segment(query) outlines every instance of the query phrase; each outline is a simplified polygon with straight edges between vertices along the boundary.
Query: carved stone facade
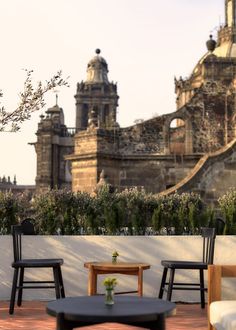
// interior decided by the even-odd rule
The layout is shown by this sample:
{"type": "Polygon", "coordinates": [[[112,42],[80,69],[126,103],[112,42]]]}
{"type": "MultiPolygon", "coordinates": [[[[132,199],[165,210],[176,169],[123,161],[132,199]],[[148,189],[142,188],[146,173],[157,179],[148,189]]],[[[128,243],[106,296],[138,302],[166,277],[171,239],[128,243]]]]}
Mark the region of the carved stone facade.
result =
{"type": "Polygon", "coordinates": [[[197,172],[195,165],[205,156],[223,150],[236,138],[236,31],[235,7],[236,0],[225,0],[226,16],[225,26],[219,29],[217,43],[210,37],[207,43],[208,51],[197,64],[189,78],[185,79],[181,78],[175,79],[177,111],[148,120],[126,128],[120,128],[116,120],[117,107],[118,103],[117,86],[113,82],[109,82],[107,62],[100,55],[100,50],[96,50],[96,55],[88,64],[86,81],[77,84],[76,98],[76,120],[75,135],[71,134],[65,125],[62,116],[63,112],[57,105],[47,111],[47,117],[41,120],[37,133],[38,139],[35,144],[37,155],[37,172],[36,185],[38,191],[57,187],[70,186],[70,180],[66,179],[65,170],[67,165],[71,163],[71,186],[73,191],[86,191],[93,194],[99,181],[101,171],[109,184],[119,190],[131,187],[144,187],[148,192],[159,193],[184,181],[191,171],[197,172]]]}

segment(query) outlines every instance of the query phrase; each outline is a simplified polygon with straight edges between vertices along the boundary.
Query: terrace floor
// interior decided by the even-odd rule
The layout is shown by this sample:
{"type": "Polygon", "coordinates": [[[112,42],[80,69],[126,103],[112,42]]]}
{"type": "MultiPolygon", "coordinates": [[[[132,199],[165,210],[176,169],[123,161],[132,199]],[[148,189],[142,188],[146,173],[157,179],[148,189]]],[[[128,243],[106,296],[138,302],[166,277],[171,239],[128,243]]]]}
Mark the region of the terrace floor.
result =
{"type": "MultiPolygon", "coordinates": [[[[30,301],[23,302],[22,308],[16,307],[14,315],[8,315],[8,308],[9,302],[4,301],[0,301],[0,329],[9,330],[16,330],[20,329],[29,330],[55,330],[55,318],[47,315],[45,311],[46,302],[33,301],[29,302],[30,301]]],[[[188,330],[190,329],[207,330],[207,307],[203,310],[201,309],[199,304],[177,304],[177,312],[175,316],[167,318],[166,326],[167,330],[188,330]]],[[[129,330],[140,329],[140,328],[122,325],[114,323],[107,323],[95,326],[85,327],[82,329],[113,330],[129,330]]]]}

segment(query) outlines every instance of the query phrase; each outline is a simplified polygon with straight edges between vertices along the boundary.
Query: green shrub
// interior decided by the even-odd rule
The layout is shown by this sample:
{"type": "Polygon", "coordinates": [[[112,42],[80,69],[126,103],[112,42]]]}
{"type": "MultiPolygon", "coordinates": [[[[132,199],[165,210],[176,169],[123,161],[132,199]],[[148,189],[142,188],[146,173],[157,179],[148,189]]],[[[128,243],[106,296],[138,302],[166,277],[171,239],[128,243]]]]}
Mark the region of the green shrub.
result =
{"type": "MultiPolygon", "coordinates": [[[[16,223],[26,217],[30,217],[34,218],[34,222],[37,233],[41,234],[52,235],[56,234],[65,235],[79,235],[83,234],[90,235],[147,235],[151,234],[164,235],[199,234],[201,227],[209,224],[214,227],[214,213],[205,207],[199,195],[191,193],[179,194],[175,194],[168,196],[162,196],[145,193],[144,189],[138,190],[137,188],[127,189],[119,193],[110,191],[109,186],[103,186],[94,197],[84,192],[74,193],[70,191],[62,190],[53,190],[46,193],[39,194],[33,197],[22,194],[14,197],[11,193],[0,193],[0,233],[5,234],[9,233],[12,224],[16,223]]],[[[220,203],[224,210],[227,217],[227,233],[236,231],[236,217],[234,196],[231,192],[231,198],[222,197],[220,203]]]]}
{"type": "Polygon", "coordinates": [[[225,225],[224,234],[231,234],[235,235],[236,233],[236,190],[235,188],[231,188],[227,193],[218,199],[218,202],[221,209],[221,211],[225,218],[225,225]]]}
{"type": "Polygon", "coordinates": [[[18,221],[18,213],[20,208],[19,205],[17,196],[14,195],[10,192],[0,192],[0,234],[10,234],[12,225],[17,223],[18,221]]]}

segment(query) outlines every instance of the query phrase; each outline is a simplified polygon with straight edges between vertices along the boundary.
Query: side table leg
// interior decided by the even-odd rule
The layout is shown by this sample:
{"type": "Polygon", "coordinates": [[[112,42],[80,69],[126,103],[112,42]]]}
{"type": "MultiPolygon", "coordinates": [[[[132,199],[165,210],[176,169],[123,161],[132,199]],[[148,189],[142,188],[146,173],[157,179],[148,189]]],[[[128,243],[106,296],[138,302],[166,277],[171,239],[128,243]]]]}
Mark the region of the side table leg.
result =
{"type": "Polygon", "coordinates": [[[138,274],[138,294],[139,296],[143,296],[143,271],[142,267],[139,267],[138,274]]]}
{"type": "Polygon", "coordinates": [[[97,293],[97,274],[92,265],[90,265],[89,268],[88,286],[88,294],[89,296],[94,295],[97,293]]]}

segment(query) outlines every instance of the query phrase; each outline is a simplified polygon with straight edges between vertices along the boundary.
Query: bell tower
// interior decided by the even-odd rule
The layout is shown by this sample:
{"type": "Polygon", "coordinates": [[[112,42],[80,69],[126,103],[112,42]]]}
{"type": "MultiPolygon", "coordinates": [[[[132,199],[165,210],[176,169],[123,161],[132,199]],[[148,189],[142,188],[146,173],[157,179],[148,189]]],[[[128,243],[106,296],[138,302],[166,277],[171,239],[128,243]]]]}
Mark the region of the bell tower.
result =
{"type": "Polygon", "coordinates": [[[100,49],[96,49],[96,55],[89,62],[87,66],[87,77],[85,82],[77,83],[77,91],[75,96],[76,102],[76,130],[79,131],[86,130],[91,122],[91,118],[93,118],[93,124],[96,123],[96,127],[107,129],[113,128],[116,124],[117,109],[119,96],[117,94],[117,85],[112,82],[109,82],[108,77],[108,66],[106,60],[100,56],[100,49]]]}

